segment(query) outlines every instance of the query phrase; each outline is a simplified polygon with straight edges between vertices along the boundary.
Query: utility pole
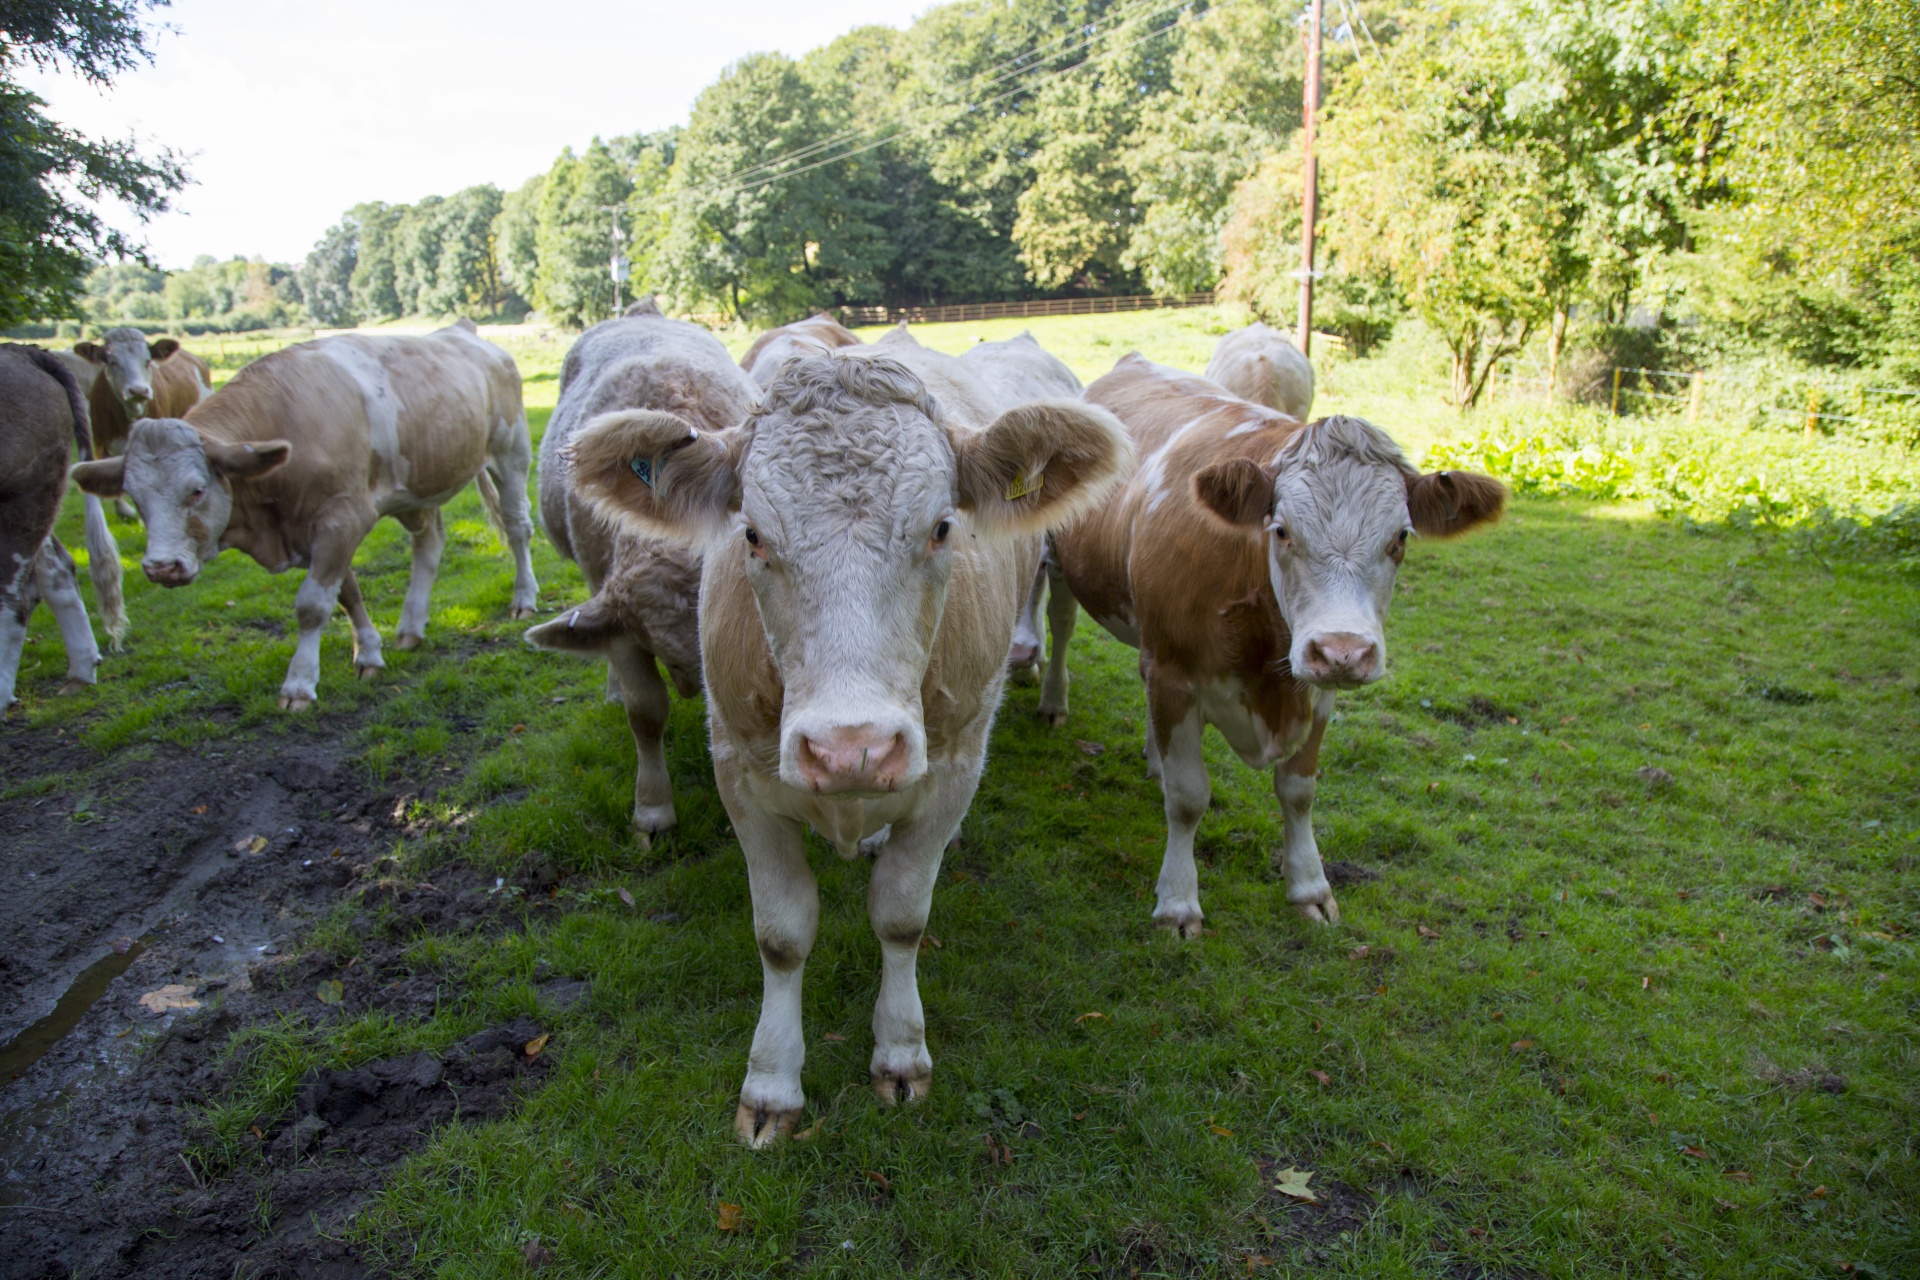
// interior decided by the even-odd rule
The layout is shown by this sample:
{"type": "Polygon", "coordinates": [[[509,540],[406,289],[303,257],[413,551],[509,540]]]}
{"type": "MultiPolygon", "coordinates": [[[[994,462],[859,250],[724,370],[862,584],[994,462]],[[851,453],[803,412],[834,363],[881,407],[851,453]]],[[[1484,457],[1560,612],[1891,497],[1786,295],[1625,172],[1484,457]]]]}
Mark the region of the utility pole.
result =
{"type": "Polygon", "coordinates": [[[1317,273],[1314,268],[1317,215],[1317,158],[1315,151],[1316,118],[1321,98],[1321,47],[1323,16],[1323,0],[1310,0],[1306,40],[1306,72],[1303,107],[1304,177],[1302,265],[1298,273],[1300,281],[1297,344],[1303,355],[1311,355],[1313,283],[1317,273]]]}
{"type": "Polygon", "coordinates": [[[617,319],[621,313],[622,284],[630,277],[630,261],[621,251],[620,246],[624,237],[620,227],[619,216],[624,206],[618,204],[599,206],[601,211],[611,213],[610,242],[611,247],[609,263],[614,289],[614,301],[612,316],[617,319]]]}

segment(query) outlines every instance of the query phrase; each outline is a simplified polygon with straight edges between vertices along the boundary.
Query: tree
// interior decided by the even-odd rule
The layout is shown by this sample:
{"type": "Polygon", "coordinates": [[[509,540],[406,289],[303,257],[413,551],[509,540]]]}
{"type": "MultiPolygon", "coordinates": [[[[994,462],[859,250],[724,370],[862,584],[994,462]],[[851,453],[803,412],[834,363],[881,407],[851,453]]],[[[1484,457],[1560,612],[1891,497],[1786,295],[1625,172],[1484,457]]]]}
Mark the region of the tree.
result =
{"type": "Polygon", "coordinates": [[[358,225],[349,213],[340,222],[325,232],[307,256],[301,270],[301,281],[310,317],[316,325],[328,327],[351,327],[356,321],[351,284],[358,257],[358,225]]]}
{"type": "Polygon", "coordinates": [[[435,276],[441,258],[443,198],[428,195],[414,205],[401,207],[392,232],[392,255],[397,312],[401,315],[425,314],[431,312],[435,291],[435,276]]]}
{"type": "Polygon", "coordinates": [[[549,171],[542,188],[535,238],[537,263],[532,300],[549,319],[571,326],[583,326],[612,315],[613,291],[609,262],[614,245],[612,237],[621,210],[632,191],[632,182],[602,140],[595,137],[585,152],[576,157],[570,147],[564,151],[549,171]]]}
{"type": "Polygon", "coordinates": [[[368,202],[354,207],[348,215],[358,229],[357,257],[349,283],[354,312],[361,322],[395,319],[404,314],[403,303],[398,291],[395,252],[395,232],[407,206],[391,206],[381,202],[368,202]]]}
{"type": "Polygon", "coordinates": [[[490,184],[465,188],[440,205],[439,256],[433,275],[433,285],[421,295],[420,310],[427,314],[452,315],[477,309],[491,315],[499,309],[501,286],[492,228],[502,208],[502,193],[490,184]]]}
{"type": "Polygon", "coordinates": [[[496,216],[491,230],[502,288],[530,305],[538,269],[537,248],[538,217],[546,176],[537,175],[502,197],[500,212],[496,216]]]}
{"type": "Polygon", "coordinates": [[[144,260],[142,246],[130,235],[107,225],[96,210],[103,197],[119,201],[142,221],[168,208],[170,194],[184,187],[188,177],[178,155],[168,150],[144,157],[132,141],[100,142],[60,125],[45,114],[45,101],[20,87],[16,78],[23,67],[71,72],[99,88],[153,57],[141,13],[165,0],[5,0],[0,5],[0,324],[72,312],[92,264],[103,256],[144,260]]]}

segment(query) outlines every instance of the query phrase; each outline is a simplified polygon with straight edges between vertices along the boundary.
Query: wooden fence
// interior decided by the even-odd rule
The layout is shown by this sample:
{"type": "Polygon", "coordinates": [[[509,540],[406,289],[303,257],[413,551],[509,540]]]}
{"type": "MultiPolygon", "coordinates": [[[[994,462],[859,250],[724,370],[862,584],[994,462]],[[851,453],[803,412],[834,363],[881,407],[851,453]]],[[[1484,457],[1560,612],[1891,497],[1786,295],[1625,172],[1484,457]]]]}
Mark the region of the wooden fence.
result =
{"type": "Polygon", "coordinates": [[[1209,291],[1169,297],[1146,295],[1071,298],[960,304],[918,307],[843,307],[836,310],[842,322],[850,327],[894,324],[904,321],[915,324],[976,321],[1009,318],[1104,314],[1212,305],[1216,300],[1215,292],[1209,291]]]}

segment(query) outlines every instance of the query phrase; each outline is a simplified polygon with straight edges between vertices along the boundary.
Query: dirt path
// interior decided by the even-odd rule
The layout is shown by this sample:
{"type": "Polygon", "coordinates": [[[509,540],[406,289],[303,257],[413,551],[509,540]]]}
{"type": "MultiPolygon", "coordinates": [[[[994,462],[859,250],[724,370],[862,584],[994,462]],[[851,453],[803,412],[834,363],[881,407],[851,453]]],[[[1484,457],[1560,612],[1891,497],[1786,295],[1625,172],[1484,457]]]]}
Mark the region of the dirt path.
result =
{"type": "Polygon", "coordinates": [[[432,889],[397,890],[379,878],[381,858],[405,831],[409,798],[428,798],[446,780],[372,788],[351,761],[355,722],[317,717],[286,736],[223,737],[208,747],[129,750],[103,760],[62,733],[0,725],[0,885],[0,1146],[0,1277],[141,1276],[351,1277],[369,1274],[339,1236],[393,1163],[415,1150],[437,1124],[498,1114],[545,1069],[523,1052],[541,1029],[529,1020],[489,1029],[438,1055],[424,1053],[304,1080],[290,1110],[258,1118],[233,1169],[205,1170],[188,1159],[198,1107],[227,1092],[236,1063],[223,1051],[235,1032],[259,1020],[291,1017],[317,1024],[380,1007],[403,1019],[429,1015],[442,995],[435,977],[409,971],[402,938],[419,925],[485,927],[498,905],[473,875],[449,869],[432,889]],[[297,933],[343,898],[371,906],[352,922],[369,937],[352,969],[335,972],[330,955],[290,955],[297,933]],[[313,994],[328,979],[342,982],[338,1004],[321,1003],[313,994]]]}

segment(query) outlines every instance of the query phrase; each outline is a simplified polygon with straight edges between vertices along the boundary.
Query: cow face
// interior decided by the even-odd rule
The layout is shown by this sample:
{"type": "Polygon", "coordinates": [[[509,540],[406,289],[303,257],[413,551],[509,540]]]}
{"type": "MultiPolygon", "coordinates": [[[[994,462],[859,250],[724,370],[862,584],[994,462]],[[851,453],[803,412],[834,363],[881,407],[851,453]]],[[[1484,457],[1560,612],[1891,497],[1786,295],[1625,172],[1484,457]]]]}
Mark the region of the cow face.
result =
{"type": "Polygon", "coordinates": [[[100,368],[113,396],[125,407],[129,421],[145,417],[151,403],[155,379],[153,365],[171,356],[180,346],[173,338],[150,343],[143,332],[132,328],[116,328],[107,332],[99,344],[87,342],[76,344],[73,350],[100,368]]]}
{"type": "Polygon", "coordinates": [[[982,432],[952,429],[910,368],[889,358],[834,355],[789,360],[748,424],[718,436],[696,433],[678,418],[656,413],[610,414],[587,425],[572,443],[575,482],[601,509],[649,532],[703,541],[710,573],[720,557],[734,557],[751,588],[783,689],[778,770],[783,783],[808,792],[874,794],[910,787],[928,770],[921,695],[957,550],[994,539],[1029,535],[1079,514],[1117,478],[1129,452],[1121,426],[1105,411],[1071,402],[1033,404],[1008,412],[982,432]]]}
{"type": "Polygon", "coordinates": [[[1352,688],[1377,680],[1386,670],[1385,620],[1397,571],[1410,535],[1451,536],[1500,516],[1507,491],[1496,481],[1474,473],[1444,472],[1423,475],[1413,470],[1387,435],[1360,419],[1336,417],[1319,420],[1292,437],[1268,467],[1242,459],[1210,466],[1195,476],[1195,493],[1202,506],[1230,524],[1265,528],[1271,585],[1291,635],[1290,667],[1299,679],[1322,689],[1352,688]]]}
{"type": "Polygon", "coordinates": [[[232,484],[260,476],[287,462],[291,449],[285,441],[234,444],[205,440],[186,422],[176,419],[143,419],[133,424],[123,456],[78,464],[71,473],[83,491],[105,498],[128,497],[135,503],[146,529],[147,544],[142,566],[149,579],[162,586],[182,586],[194,581],[203,563],[217,554],[232,510],[232,484]]]}

